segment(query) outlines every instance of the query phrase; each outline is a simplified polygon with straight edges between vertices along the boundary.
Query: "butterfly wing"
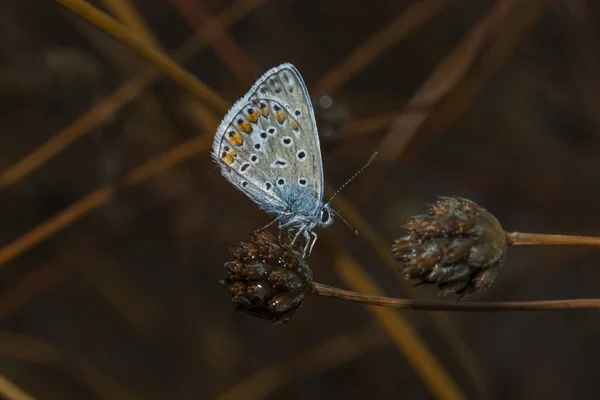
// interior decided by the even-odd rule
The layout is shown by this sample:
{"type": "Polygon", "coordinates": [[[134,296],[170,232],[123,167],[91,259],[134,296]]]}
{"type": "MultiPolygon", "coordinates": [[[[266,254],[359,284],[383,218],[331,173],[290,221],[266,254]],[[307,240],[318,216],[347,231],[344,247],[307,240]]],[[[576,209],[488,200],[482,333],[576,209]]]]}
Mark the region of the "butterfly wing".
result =
{"type": "Polygon", "coordinates": [[[323,175],[318,134],[311,102],[305,85],[299,73],[293,65],[286,63],[269,70],[256,82],[249,92],[232,107],[219,126],[213,143],[212,156],[220,167],[224,177],[266,211],[280,214],[287,212],[302,216],[314,216],[322,203],[323,191],[323,175]]]}

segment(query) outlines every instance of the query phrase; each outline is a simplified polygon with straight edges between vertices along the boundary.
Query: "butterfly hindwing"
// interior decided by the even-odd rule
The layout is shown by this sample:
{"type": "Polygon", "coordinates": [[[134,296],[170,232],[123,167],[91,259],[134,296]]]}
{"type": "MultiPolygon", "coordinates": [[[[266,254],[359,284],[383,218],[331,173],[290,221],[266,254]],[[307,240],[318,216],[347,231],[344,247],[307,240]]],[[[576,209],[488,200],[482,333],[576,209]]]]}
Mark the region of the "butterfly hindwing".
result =
{"type": "Polygon", "coordinates": [[[220,125],[214,141],[212,155],[219,165],[225,178],[246,194],[264,210],[278,214],[291,211],[296,214],[310,216],[316,213],[322,201],[323,191],[323,176],[320,150],[313,109],[304,82],[295,68],[290,64],[284,64],[270,70],[259,79],[248,93],[231,108],[220,125]]]}

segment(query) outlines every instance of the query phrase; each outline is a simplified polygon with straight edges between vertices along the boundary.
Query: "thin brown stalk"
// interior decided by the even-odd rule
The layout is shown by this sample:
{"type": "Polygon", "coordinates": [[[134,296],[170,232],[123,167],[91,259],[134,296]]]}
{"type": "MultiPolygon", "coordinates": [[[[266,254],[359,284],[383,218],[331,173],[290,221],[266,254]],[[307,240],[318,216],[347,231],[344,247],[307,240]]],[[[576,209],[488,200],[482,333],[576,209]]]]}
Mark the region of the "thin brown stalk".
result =
{"type": "MultiPolygon", "coordinates": [[[[210,43],[210,47],[225,66],[237,77],[238,81],[249,87],[261,73],[262,69],[251,56],[243,48],[238,45],[228,32],[224,30],[224,34],[210,43]]],[[[206,22],[214,18],[210,10],[201,2],[193,0],[167,0],[177,10],[193,29],[200,29],[206,22]]]]}
{"type": "Polygon", "coordinates": [[[115,379],[93,364],[69,355],[55,346],[43,340],[37,338],[0,330],[0,357],[13,360],[54,369],[62,369],[67,371],[84,387],[88,387],[96,394],[98,399],[147,399],[147,396],[141,396],[122,385],[115,379]]]}
{"type": "Polygon", "coordinates": [[[508,311],[536,311],[553,310],[576,309],[595,309],[600,308],[600,299],[577,299],[534,301],[502,302],[464,302],[422,301],[394,298],[376,295],[372,295],[351,291],[341,289],[317,283],[313,283],[313,294],[335,298],[342,300],[360,303],[367,305],[413,310],[444,311],[481,311],[489,312],[508,311]]]}
{"type": "Polygon", "coordinates": [[[415,3],[411,6],[382,30],[376,33],[374,36],[363,43],[340,64],[324,76],[314,87],[314,92],[318,94],[322,94],[334,92],[352,77],[357,74],[370,64],[378,57],[394,45],[400,41],[416,28],[431,18],[449,4],[447,0],[423,0],[415,3]]]}
{"type": "MultiPolygon", "coordinates": [[[[467,398],[442,364],[429,349],[427,345],[405,317],[396,310],[377,307],[371,307],[367,309],[381,326],[421,379],[425,385],[437,399],[465,399],[467,398]]],[[[337,250],[333,259],[337,273],[347,284],[359,292],[374,293],[381,297],[381,290],[370,277],[350,256],[343,252],[337,250]]],[[[319,292],[320,285],[316,284],[314,291],[319,292]]]]}
{"type": "Polygon", "coordinates": [[[126,175],[121,183],[117,185],[101,188],[89,194],[31,230],[0,249],[0,267],[44,241],[110,200],[117,194],[118,189],[142,183],[159,173],[206,150],[210,144],[206,138],[197,138],[181,144],[134,169],[126,175]]]}
{"type": "Polygon", "coordinates": [[[181,86],[192,91],[193,95],[213,106],[218,111],[224,113],[228,110],[229,105],[222,97],[193,75],[184,71],[178,64],[141,38],[135,33],[128,29],[108,15],[82,0],[55,0],[60,4],[81,18],[91,23],[104,32],[132,49],[158,69],[165,75],[181,86]]]}
{"type": "Polygon", "coordinates": [[[128,26],[149,44],[156,48],[160,47],[158,42],[146,23],[129,0],[102,0],[106,8],[117,18],[128,26]]]}
{"type": "MultiPolygon", "coordinates": [[[[162,303],[154,298],[147,289],[136,280],[127,269],[120,266],[117,261],[112,259],[109,255],[96,251],[93,258],[86,267],[81,269],[80,278],[84,280],[87,290],[96,294],[124,321],[125,328],[130,330],[148,344],[156,344],[159,336],[159,327],[165,316],[162,303]]],[[[86,258],[79,258],[79,263],[86,258]]]]}
{"type": "Polygon", "coordinates": [[[54,235],[57,232],[65,228],[91,211],[105,203],[115,195],[116,191],[116,187],[108,187],[96,190],[60,212],[55,216],[40,224],[30,231],[26,233],[0,249],[0,266],[5,264],[54,235]]]}
{"type": "MultiPolygon", "coordinates": [[[[207,149],[209,145],[207,138],[193,140],[178,146],[167,152],[151,160],[127,174],[119,185],[102,188],[95,191],[60,212],[56,215],[0,249],[0,265],[7,263],[26,251],[47,239],[114,197],[119,186],[125,187],[143,182],[158,173],[186,159],[207,149]]],[[[242,10],[255,9],[249,4],[240,5],[241,2],[236,2],[239,8],[235,13],[230,9],[228,17],[237,16],[242,10]]],[[[173,64],[173,68],[181,75],[190,75],[186,71],[180,68],[177,64],[173,64]]],[[[183,80],[188,85],[195,85],[196,79],[183,80]]],[[[93,9],[92,15],[98,10],[93,9]]],[[[81,2],[75,1],[76,6],[81,2]]],[[[85,6],[83,10],[89,10],[85,6]]]]}
{"type": "Polygon", "coordinates": [[[360,357],[370,351],[380,347],[387,343],[386,337],[381,334],[381,330],[378,326],[368,325],[345,333],[333,339],[329,340],[314,348],[295,356],[290,359],[264,368],[238,383],[221,395],[217,396],[216,400],[234,400],[241,399],[250,400],[267,398],[290,382],[304,376],[335,369],[360,357]]]}
{"type": "MultiPolygon", "coordinates": [[[[459,43],[436,67],[432,73],[407,103],[408,108],[434,104],[441,98],[447,94],[465,75],[473,63],[480,50],[493,30],[503,23],[509,11],[514,5],[516,0],[501,0],[490,12],[475,25],[459,43]]],[[[403,113],[395,120],[389,131],[379,143],[378,150],[382,152],[382,160],[389,163],[395,160],[405,149],[424,121],[429,117],[430,109],[426,109],[419,113],[403,113]]]]}
{"type": "Polygon", "coordinates": [[[27,303],[43,295],[57,286],[75,275],[75,273],[85,266],[81,260],[86,258],[82,256],[85,245],[80,242],[72,244],[72,250],[61,256],[59,259],[35,269],[29,272],[23,277],[9,287],[3,290],[0,296],[0,321],[6,320],[27,303]]]}
{"type": "MultiPolygon", "coordinates": [[[[151,45],[157,49],[163,50],[161,45],[153,33],[149,29],[143,17],[131,3],[130,0],[102,0],[107,8],[124,23],[143,37],[151,45]]],[[[138,118],[138,122],[149,129],[165,132],[174,132],[175,130],[171,122],[162,109],[160,101],[149,92],[139,101],[140,109],[146,111],[138,118]]],[[[212,131],[218,124],[211,109],[191,96],[184,96],[181,100],[185,106],[195,108],[198,112],[193,115],[193,121],[201,131],[212,131]]],[[[131,52],[122,56],[114,54],[116,49],[112,46],[110,54],[114,64],[121,64],[126,63],[126,70],[131,70],[131,66],[137,71],[144,62],[136,58],[137,63],[131,61],[131,52]]],[[[106,40],[110,40],[100,31],[94,30],[106,40]]],[[[218,20],[211,16],[206,22],[217,21],[218,20]]],[[[209,45],[219,41],[221,37],[216,37],[209,45]]],[[[125,48],[118,47],[124,51],[129,51],[125,48]]],[[[95,42],[100,42],[98,37],[95,42]]],[[[228,32],[224,30],[224,36],[228,32]]],[[[199,26],[197,31],[203,27],[199,26]]]]}
{"type": "MultiPolygon", "coordinates": [[[[260,75],[261,69],[248,53],[241,47],[234,40],[227,29],[223,29],[223,34],[210,42],[209,46],[226,67],[245,85],[249,86],[253,83],[255,78],[260,75]]],[[[215,20],[214,16],[206,6],[196,1],[184,0],[169,0],[172,6],[179,11],[181,15],[193,29],[201,29],[207,22],[215,20]]],[[[182,99],[182,110],[187,111],[188,118],[202,131],[213,131],[218,124],[221,118],[215,120],[215,116],[211,112],[205,105],[191,98],[182,99]]]]}
{"type": "MultiPolygon", "coordinates": [[[[93,129],[113,116],[124,107],[135,99],[160,76],[153,67],[149,67],[135,78],[127,82],[112,94],[95,105],[87,112],[66,128],[52,137],[46,142],[34,150],[19,161],[8,168],[0,174],[0,190],[14,184],[39,167],[93,129]]],[[[205,45],[220,35],[223,30],[244,18],[269,0],[242,0],[235,2],[218,15],[215,20],[207,22],[206,26],[182,45],[176,53],[174,59],[180,61],[187,59],[205,45]]]]}
{"type": "MultiPolygon", "coordinates": [[[[2,256],[2,254],[0,251],[0,257],[2,256]]],[[[0,258],[0,261],[2,261],[2,259],[0,258]]],[[[127,178],[126,181],[125,183],[127,183],[127,178]]],[[[184,73],[183,70],[182,73],[184,73]]]]}
{"type": "Polygon", "coordinates": [[[412,140],[410,146],[415,152],[417,147],[422,148],[453,123],[464,113],[490,80],[504,64],[530,29],[535,25],[547,7],[551,3],[547,0],[530,0],[526,2],[520,1],[516,2],[514,7],[510,10],[505,19],[511,23],[501,24],[498,28],[495,38],[490,44],[488,49],[482,54],[480,62],[471,69],[470,73],[449,92],[435,107],[430,117],[422,126],[419,131],[419,144],[412,140]]]}
{"type": "Polygon", "coordinates": [[[542,246],[583,246],[600,247],[600,237],[577,236],[554,234],[529,233],[515,232],[509,232],[511,233],[506,233],[508,241],[511,246],[535,245],[542,246]]]}
{"type": "MultiPolygon", "coordinates": [[[[429,315],[441,337],[449,346],[453,354],[464,369],[483,398],[490,398],[487,380],[481,366],[472,350],[452,321],[444,314],[435,313],[429,315]]],[[[358,237],[368,245],[373,252],[389,270],[396,274],[398,266],[396,261],[392,256],[387,242],[380,234],[343,195],[338,194],[333,201],[335,207],[359,233],[358,237]]],[[[404,281],[401,281],[405,293],[409,296],[414,292],[413,288],[404,281]]],[[[334,192],[333,188],[326,184],[326,192],[330,194],[334,192]]]]}
{"type": "Polygon", "coordinates": [[[347,129],[346,133],[350,135],[360,135],[373,133],[388,128],[390,125],[404,114],[419,114],[424,112],[429,109],[432,105],[424,105],[416,107],[405,107],[399,112],[395,111],[372,117],[368,117],[354,120],[351,120],[347,129]]]}
{"type": "Polygon", "coordinates": [[[14,383],[12,382],[4,376],[0,374],[0,394],[4,399],[9,400],[34,400],[34,397],[30,395],[14,383]]]}
{"type": "Polygon", "coordinates": [[[220,116],[218,116],[200,102],[196,101],[192,98],[187,99],[182,99],[181,107],[181,111],[195,127],[197,130],[204,132],[214,132],[220,121],[220,116]]]}
{"type": "MultiPolygon", "coordinates": [[[[448,391],[448,387],[446,387],[448,386],[444,387],[443,391],[447,391],[446,392],[448,391]]],[[[455,398],[455,397],[446,397],[449,398],[455,398]]],[[[460,398],[461,397],[457,397],[456,398],[460,398]]]]}
{"type": "Polygon", "coordinates": [[[0,294],[0,321],[6,320],[26,304],[40,297],[64,283],[81,271],[91,286],[119,311],[132,328],[146,339],[154,339],[150,336],[155,333],[156,322],[160,315],[160,306],[151,300],[124,272],[112,267],[110,261],[105,259],[100,262],[101,268],[91,264],[98,264],[98,260],[94,257],[93,261],[81,263],[83,259],[88,259],[90,252],[97,254],[92,244],[85,241],[80,240],[71,246],[71,250],[52,262],[31,271],[0,294]],[[123,293],[127,293],[126,298],[118,296],[123,293]],[[118,279],[114,279],[116,274],[120,274],[118,279]]]}

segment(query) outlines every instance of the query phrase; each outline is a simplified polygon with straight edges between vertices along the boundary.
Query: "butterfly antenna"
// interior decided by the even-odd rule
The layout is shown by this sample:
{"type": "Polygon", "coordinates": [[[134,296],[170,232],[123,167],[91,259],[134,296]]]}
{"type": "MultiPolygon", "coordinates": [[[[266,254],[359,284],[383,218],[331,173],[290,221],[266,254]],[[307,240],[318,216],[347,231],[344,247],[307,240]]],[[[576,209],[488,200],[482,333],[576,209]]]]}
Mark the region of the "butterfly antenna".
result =
{"type": "Polygon", "coordinates": [[[378,153],[374,152],[370,158],[364,166],[363,166],[352,176],[331,196],[329,200],[326,204],[330,204],[333,198],[343,189],[355,178],[373,162],[378,153]]]}
{"type": "Polygon", "coordinates": [[[333,210],[338,217],[356,234],[354,235],[358,235],[359,234],[358,230],[348,223],[338,210],[333,210]]]}

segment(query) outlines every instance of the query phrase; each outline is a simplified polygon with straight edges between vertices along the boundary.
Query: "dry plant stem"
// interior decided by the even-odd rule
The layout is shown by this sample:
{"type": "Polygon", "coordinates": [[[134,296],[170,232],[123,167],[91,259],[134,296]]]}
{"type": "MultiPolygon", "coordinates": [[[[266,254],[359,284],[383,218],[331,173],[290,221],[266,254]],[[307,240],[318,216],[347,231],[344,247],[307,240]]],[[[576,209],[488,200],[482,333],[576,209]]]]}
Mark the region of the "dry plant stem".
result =
{"type": "MultiPolygon", "coordinates": [[[[220,36],[210,43],[210,47],[215,54],[221,61],[237,78],[239,82],[248,87],[252,85],[257,76],[259,76],[264,72],[255,60],[240,46],[236,42],[228,32],[224,30],[224,34],[220,36]]],[[[202,2],[195,0],[167,0],[181,15],[193,29],[199,29],[209,20],[213,19],[212,14],[207,6],[202,2]]]]}
{"type": "MultiPolygon", "coordinates": [[[[108,255],[97,250],[94,257],[82,268],[78,278],[82,280],[87,290],[98,296],[99,300],[112,309],[123,320],[123,328],[130,331],[144,343],[150,345],[157,345],[161,332],[159,328],[165,315],[162,303],[157,300],[141,285],[136,280],[126,269],[120,267],[117,262],[108,255]]],[[[81,260],[86,258],[80,258],[78,264],[81,264],[81,260]]],[[[91,249],[93,245],[88,245],[91,249]]]]}
{"type": "Polygon", "coordinates": [[[379,327],[373,324],[346,332],[311,349],[294,356],[287,360],[268,366],[229,388],[226,392],[218,396],[215,400],[256,400],[265,399],[287,385],[290,381],[294,381],[304,376],[333,370],[349,362],[356,360],[368,352],[389,343],[379,327]]]}
{"type": "MultiPolygon", "coordinates": [[[[58,219],[59,224],[58,225],[58,229],[63,227],[72,222],[86,213],[91,208],[83,209],[86,210],[80,213],[81,209],[77,212],[69,214],[68,212],[66,213],[70,215],[66,220],[58,219]]],[[[57,226],[52,224],[44,224],[47,229],[46,231],[42,230],[41,234],[46,234],[51,235],[51,231],[57,232],[56,231],[57,226]]],[[[48,237],[42,235],[40,239],[40,236],[33,235],[34,241],[29,240],[29,241],[20,242],[20,244],[31,245],[35,244],[36,240],[42,240],[48,237]]],[[[106,196],[100,196],[103,198],[95,204],[101,204],[111,198],[115,193],[106,193],[106,196]]],[[[134,181],[141,179],[138,175],[137,179],[133,179],[134,181]]],[[[146,172],[141,174],[146,176],[148,176],[146,172]]],[[[3,259],[0,257],[0,263],[3,259]]],[[[0,252],[0,256],[4,253],[0,252]]],[[[71,211],[73,210],[64,210],[67,211],[71,211]]],[[[56,222],[58,221],[49,221],[52,222],[56,222]]],[[[96,206],[92,206],[93,209],[96,206]]],[[[85,206],[85,201],[83,203],[85,206]]]]}
{"type": "MultiPolygon", "coordinates": [[[[515,0],[503,0],[498,2],[486,16],[482,18],[436,67],[433,72],[407,103],[408,108],[428,104],[433,104],[446,95],[468,72],[480,50],[496,27],[503,23],[509,10],[513,7],[515,0]]],[[[402,154],[425,120],[429,117],[431,110],[426,110],[421,113],[403,113],[395,120],[390,129],[378,145],[378,150],[381,151],[383,161],[391,163],[402,154]]]]}
{"type": "Polygon", "coordinates": [[[423,104],[421,105],[412,107],[408,106],[404,107],[400,112],[396,111],[385,113],[371,117],[359,118],[351,120],[347,130],[348,135],[361,135],[370,134],[387,128],[395,121],[403,115],[413,114],[416,115],[427,113],[433,105],[431,104],[423,104]]]}
{"type": "MultiPolygon", "coordinates": [[[[498,30],[488,48],[482,53],[480,62],[474,66],[464,78],[459,82],[452,89],[435,107],[427,121],[420,127],[418,138],[414,138],[407,147],[407,152],[413,157],[439,135],[448,131],[447,127],[459,119],[485,87],[489,81],[505,63],[531,28],[535,25],[551,2],[546,0],[530,0],[526,1],[517,1],[504,20],[510,22],[499,25],[498,30]]],[[[407,158],[408,154],[404,153],[397,156],[407,158]]]]}
{"type": "Polygon", "coordinates": [[[370,305],[413,310],[446,311],[535,311],[562,309],[591,309],[600,308],[600,299],[577,299],[542,301],[504,302],[459,302],[425,301],[410,300],[365,294],[341,289],[313,282],[313,294],[370,305]]]}
{"type": "Polygon", "coordinates": [[[9,287],[4,289],[0,295],[0,321],[4,321],[10,317],[23,306],[32,301],[40,297],[75,275],[83,266],[81,260],[87,258],[81,253],[85,246],[78,242],[73,244],[73,250],[63,255],[56,261],[36,268],[29,272],[9,287]]]}
{"type": "Polygon", "coordinates": [[[547,246],[581,246],[600,247],[600,237],[574,236],[570,235],[548,234],[533,233],[507,232],[506,234],[509,245],[514,246],[532,245],[547,246]]]}
{"type": "Polygon", "coordinates": [[[146,41],[158,49],[160,47],[157,40],[152,34],[147,24],[141,17],[133,5],[127,0],[103,0],[103,3],[110,12],[121,21],[126,24],[146,41]]]}
{"type": "Polygon", "coordinates": [[[14,259],[24,252],[44,241],[90,212],[113,198],[118,193],[118,189],[142,183],[157,174],[181,162],[206,150],[210,144],[208,138],[199,138],[182,144],[145,163],[128,173],[119,185],[101,188],[89,194],[60,212],[0,249],[0,266],[14,259]]]}
{"type": "MultiPolygon", "coordinates": [[[[129,0],[102,0],[106,7],[123,23],[142,36],[148,44],[161,51],[165,51],[154,33],[149,28],[143,17],[129,0]]],[[[139,117],[144,129],[154,129],[165,132],[173,132],[177,130],[164,113],[160,101],[148,92],[140,101],[140,107],[145,113],[139,117]]],[[[214,113],[202,103],[190,96],[182,96],[183,107],[194,107],[194,111],[190,116],[196,124],[199,131],[213,131],[219,122],[216,118],[214,113]]],[[[195,31],[201,31],[207,26],[219,19],[211,15],[205,18],[205,24],[200,24],[195,31]]],[[[114,46],[112,46],[111,59],[116,65],[124,60],[131,58],[129,54],[123,57],[114,54],[114,46]]],[[[214,47],[222,38],[227,36],[227,30],[222,30],[223,34],[214,38],[209,46],[214,47]]],[[[110,40],[106,35],[90,26],[88,27],[103,36],[106,40],[110,40]]],[[[139,63],[133,63],[125,66],[140,69],[139,63]]],[[[124,52],[129,50],[123,47],[124,52]]],[[[141,64],[146,62],[138,60],[141,64]]],[[[176,55],[173,60],[177,61],[176,55]]]]}
{"type": "MultiPolygon", "coordinates": [[[[65,149],[94,128],[107,120],[132,101],[160,76],[152,66],[123,85],[112,94],[92,107],[89,111],[16,163],[12,165],[0,174],[0,191],[17,182],[65,149]]],[[[182,45],[176,53],[175,60],[184,60],[193,54],[204,45],[222,34],[223,30],[244,18],[254,10],[269,0],[241,0],[232,4],[182,45]]]]}
{"type": "MultiPolygon", "coordinates": [[[[377,307],[368,307],[367,310],[380,325],[423,383],[436,399],[458,400],[467,398],[446,368],[440,361],[408,319],[396,309],[377,307]]],[[[357,262],[341,248],[333,245],[329,246],[332,250],[331,259],[337,273],[347,285],[359,292],[374,293],[383,296],[383,292],[358,262],[357,262]]]]}
{"type": "MultiPolygon", "coordinates": [[[[444,314],[437,313],[429,315],[439,335],[449,346],[458,361],[467,373],[483,398],[490,398],[487,380],[481,366],[469,345],[450,319],[444,314]]],[[[397,273],[397,263],[390,252],[388,243],[382,236],[357,209],[357,208],[339,193],[333,201],[333,205],[337,208],[353,227],[359,231],[359,238],[366,243],[386,267],[395,274],[397,273]]],[[[409,297],[413,292],[411,286],[401,279],[400,283],[409,297]]],[[[325,190],[329,197],[335,190],[326,182],[325,190]]]]}
{"type": "Polygon", "coordinates": [[[59,3],[83,19],[91,23],[112,37],[126,45],[151,63],[162,72],[182,87],[192,91],[192,94],[212,105],[218,111],[224,113],[229,109],[228,103],[220,96],[193,75],[185,71],[168,57],[155,49],[138,35],[125,27],[114,19],[82,0],[55,0],[59,3]]]}
{"type": "MultiPolygon", "coordinates": [[[[63,218],[54,219],[40,227],[42,231],[35,229],[37,230],[32,231],[33,235],[27,235],[20,240],[14,245],[22,245],[21,250],[26,249],[45,239],[58,230],[71,223],[92,209],[110,199],[115,194],[110,191],[95,202],[90,208],[89,202],[83,201],[76,205],[84,206],[86,207],[80,208],[75,207],[77,212],[69,212],[73,209],[64,210],[68,217],[66,220],[63,218]]],[[[7,253],[0,252],[0,262],[7,260],[1,257],[7,253]]],[[[141,174],[147,177],[148,175],[146,171],[141,174]]],[[[61,215],[56,217],[65,217],[61,212],[61,215]]],[[[132,180],[139,180],[139,174],[137,178],[132,180]]],[[[131,183],[130,179],[127,183],[131,183]]],[[[143,171],[136,171],[141,173],[143,171]]],[[[13,252],[11,256],[15,255],[13,252]]]]}
{"type": "MultiPolygon", "coordinates": [[[[438,385],[437,385],[440,389],[441,387],[441,391],[445,391],[447,392],[454,393],[457,391],[453,389],[451,384],[441,384],[444,382],[442,381],[439,382],[443,382],[438,385]]],[[[462,398],[462,396],[458,395],[460,396],[447,396],[443,398],[462,398]]],[[[431,368],[429,369],[434,369],[436,370],[438,368],[431,368]]]]}
{"type": "Polygon", "coordinates": [[[357,74],[388,49],[408,35],[412,30],[418,27],[448,5],[448,0],[425,0],[417,2],[411,6],[391,23],[386,27],[360,46],[339,65],[327,74],[315,85],[313,89],[316,94],[323,94],[330,93],[338,89],[348,80],[357,74]]]}
{"type": "Polygon", "coordinates": [[[0,393],[4,399],[11,400],[34,400],[34,397],[28,394],[20,388],[15,384],[2,375],[0,375],[0,393]]]}
{"type": "Polygon", "coordinates": [[[97,396],[93,398],[104,399],[120,399],[135,400],[148,399],[148,396],[139,395],[127,387],[122,385],[115,379],[91,363],[71,355],[52,344],[40,339],[11,332],[0,330],[0,358],[7,359],[63,372],[69,375],[76,383],[88,388],[97,396]]]}

